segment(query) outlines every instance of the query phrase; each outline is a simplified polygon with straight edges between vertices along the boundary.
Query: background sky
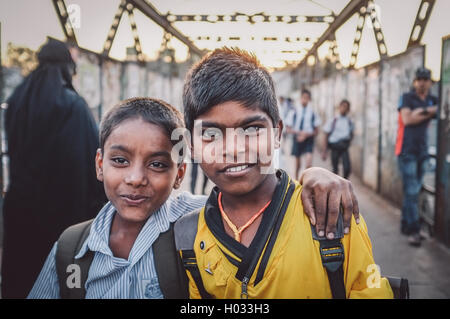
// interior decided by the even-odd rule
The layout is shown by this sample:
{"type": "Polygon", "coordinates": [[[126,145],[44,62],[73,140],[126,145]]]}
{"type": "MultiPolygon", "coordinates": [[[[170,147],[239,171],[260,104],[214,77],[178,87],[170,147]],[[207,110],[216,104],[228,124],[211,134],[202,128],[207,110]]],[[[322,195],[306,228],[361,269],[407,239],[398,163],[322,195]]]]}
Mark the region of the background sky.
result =
{"type": "MultiPolygon", "coordinates": [[[[284,64],[283,60],[298,61],[313,43],[290,43],[283,41],[262,41],[261,37],[318,37],[328,26],[324,23],[256,23],[252,25],[246,22],[213,23],[201,22],[176,22],[175,27],[189,37],[206,36],[240,36],[243,41],[194,41],[199,48],[211,49],[225,45],[238,46],[254,52],[267,67],[279,67],[284,64]],[[281,50],[295,51],[303,50],[301,54],[280,53],[281,50]],[[252,36],[257,40],[250,40],[252,36]]],[[[278,1],[234,0],[221,1],[209,0],[154,0],[150,2],[163,14],[170,12],[176,14],[232,14],[236,12],[251,14],[262,12],[272,15],[327,15],[333,12],[337,15],[349,0],[282,0],[278,1]]],[[[51,0],[0,0],[1,44],[2,61],[5,61],[7,42],[30,47],[35,50],[45,41],[46,36],[51,36],[61,40],[65,40],[51,0]]],[[[80,46],[96,52],[101,51],[115,14],[119,5],[119,0],[66,0],[66,5],[76,4],[81,8],[80,27],[75,32],[80,46]]],[[[380,12],[380,20],[389,56],[403,52],[406,48],[411,29],[421,0],[374,0],[380,12]]],[[[442,37],[450,34],[450,0],[437,0],[422,41],[426,46],[426,66],[430,68],[434,79],[438,81],[440,74],[441,46],[442,37]]],[[[163,31],[159,26],[135,9],[135,18],[144,54],[150,59],[155,59],[161,46],[163,31]]],[[[342,64],[345,66],[349,64],[357,20],[356,14],[344,24],[336,33],[337,44],[342,64]]],[[[127,14],[123,14],[110,55],[117,59],[124,59],[126,55],[126,47],[134,44],[127,14]]],[[[380,59],[372,29],[366,25],[363,32],[359,54],[356,66],[364,66],[380,59]]],[[[187,58],[188,52],[187,47],[175,38],[170,44],[176,51],[176,57],[179,62],[187,58]]],[[[325,44],[319,51],[319,56],[324,56],[328,50],[325,44]]]]}

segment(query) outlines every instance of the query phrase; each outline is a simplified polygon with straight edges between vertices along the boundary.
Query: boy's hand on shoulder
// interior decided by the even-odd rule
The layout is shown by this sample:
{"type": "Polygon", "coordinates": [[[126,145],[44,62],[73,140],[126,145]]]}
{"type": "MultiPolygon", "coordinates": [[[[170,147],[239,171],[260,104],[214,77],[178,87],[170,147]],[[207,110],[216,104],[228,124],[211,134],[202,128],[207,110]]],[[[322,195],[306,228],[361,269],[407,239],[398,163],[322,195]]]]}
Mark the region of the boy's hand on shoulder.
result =
{"type": "Polygon", "coordinates": [[[299,181],[303,188],[301,195],[304,211],[309,217],[312,225],[316,225],[316,231],[319,236],[325,236],[326,233],[328,239],[333,239],[336,232],[338,218],[341,204],[343,208],[343,217],[344,233],[347,234],[350,228],[352,214],[355,217],[356,223],[359,223],[359,206],[351,182],[325,169],[317,167],[313,167],[303,171],[299,181]],[[327,225],[324,224],[327,219],[327,225]]]}

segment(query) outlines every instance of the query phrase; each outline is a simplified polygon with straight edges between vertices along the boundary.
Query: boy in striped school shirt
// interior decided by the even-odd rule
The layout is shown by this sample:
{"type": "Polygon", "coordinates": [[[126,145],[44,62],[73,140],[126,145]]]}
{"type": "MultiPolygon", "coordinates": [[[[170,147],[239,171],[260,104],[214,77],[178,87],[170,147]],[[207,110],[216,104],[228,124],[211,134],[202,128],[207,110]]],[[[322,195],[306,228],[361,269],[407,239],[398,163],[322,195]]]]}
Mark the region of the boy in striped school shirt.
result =
{"type": "MultiPolygon", "coordinates": [[[[92,223],[89,235],[75,258],[82,258],[89,250],[95,252],[85,285],[86,298],[164,298],[158,280],[152,246],[160,234],[168,230],[171,224],[184,214],[204,206],[207,198],[183,192],[178,197],[170,197],[172,189],[178,189],[185,175],[186,165],[182,161],[182,157],[175,161],[171,156],[173,146],[178,142],[170,139],[173,130],[185,127],[181,115],[177,110],[163,101],[147,98],[137,98],[127,100],[112,108],[103,118],[100,128],[100,148],[95,159],[98,179],[104,183],[105,191],[109,201],[102,209],[92,223]]],[[[61,298],[60,293],[55,258],[58,243],[56,241],[30,293],[28,298],[61,298]]],[[[304,185],[314,185],[342,194],[347,183],[336,176],[323,170],[314,168],[303,175],[304,185]]],[[[302,198],[305,203],[311,198],[302,198]]]]}

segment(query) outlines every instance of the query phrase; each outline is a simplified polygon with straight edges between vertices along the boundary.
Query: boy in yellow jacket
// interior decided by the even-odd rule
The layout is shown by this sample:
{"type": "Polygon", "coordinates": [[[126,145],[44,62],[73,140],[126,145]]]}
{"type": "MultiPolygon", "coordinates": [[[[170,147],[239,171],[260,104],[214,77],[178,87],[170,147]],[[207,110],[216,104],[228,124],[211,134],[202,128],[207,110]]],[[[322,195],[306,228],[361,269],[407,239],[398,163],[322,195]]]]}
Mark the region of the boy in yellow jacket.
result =
{"type": "Polygon", "coordinates": [[[357,225],[353,218],[350,230],[344,232],[342,222],[338,223],[338,231],[327,240],[317,234],[304,214],[301,201],[297,200],[302,190],[301,185],[291,179],[284,171],[271,169],[273,150],[279,147],[283,124],[279,117],[273,82],[267,70],[262,67],[254,56],[237,49],[222,48],[215,51],[201,60],[190,72],[185,83],[183,98],[186,126],[191,133],[191,149],[194,160],[198,161],[208,178],[217,185],[211,193],[204,208],[180,219],[175,225],[175,240],[189,279],[190,298],[392,298],[393,294],[387,279],[381,277],[373,259],[371,243],[363,220],[357,225]]]}

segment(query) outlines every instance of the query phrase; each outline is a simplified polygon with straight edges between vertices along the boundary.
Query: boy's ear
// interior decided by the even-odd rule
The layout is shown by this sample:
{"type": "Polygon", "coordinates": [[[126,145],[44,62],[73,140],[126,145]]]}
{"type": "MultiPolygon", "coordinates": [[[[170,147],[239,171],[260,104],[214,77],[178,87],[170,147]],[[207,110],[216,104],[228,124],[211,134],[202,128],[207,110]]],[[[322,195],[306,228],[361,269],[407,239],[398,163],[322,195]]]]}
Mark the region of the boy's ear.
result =
{"type": "Polygon", "coordinates": [[[178,189],[180,186],[182,181],[183,181],[186,171],[186,163],[184,162],[178,166],[177,174],[174,185],[173,186],[174,189],[178,189]]]}
{"type": "Polygon", "coordinates": [[[99,181],[103,182],[103,157],[101,149],[99,149],[101,148],[97,149],[95,160],[96,172],[97,178],[99,181]]]}

